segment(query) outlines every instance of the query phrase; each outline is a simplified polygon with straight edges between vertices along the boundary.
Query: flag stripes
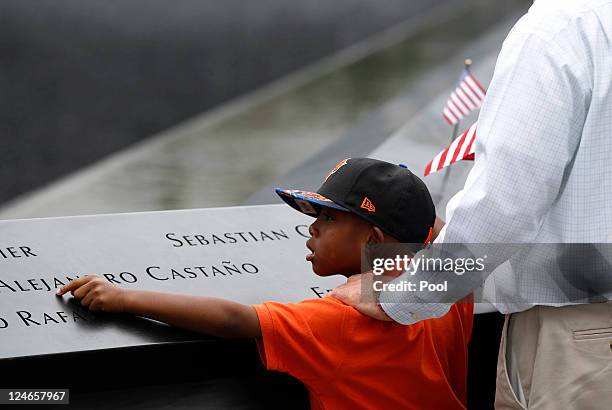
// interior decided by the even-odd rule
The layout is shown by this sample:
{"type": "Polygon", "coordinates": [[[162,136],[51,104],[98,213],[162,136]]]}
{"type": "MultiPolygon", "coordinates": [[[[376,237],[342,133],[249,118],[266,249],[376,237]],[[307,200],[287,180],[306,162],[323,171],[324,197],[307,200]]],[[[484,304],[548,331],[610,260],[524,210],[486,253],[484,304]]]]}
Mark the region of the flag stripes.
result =
{"type": "Polygon", "coordinates": [[[443,110],[443,117],[450,125],[454,125],[474,110],[480,107],[487,91],[483,87],[470,72],[466,67],[463,73],[458,86],[452,91],[443,110]]]}
{"type": "Polygon", "coordinates": [[[471,127],[464,132],[458,137],[453,140],[450,145],[432,159],[427,165],[425,169],[424,176],[426,176],[433,172],[436,172],[460,160],[473,160],[475,148],[474,143],[476,133],[477,123],[474,123],[471,127]]]}

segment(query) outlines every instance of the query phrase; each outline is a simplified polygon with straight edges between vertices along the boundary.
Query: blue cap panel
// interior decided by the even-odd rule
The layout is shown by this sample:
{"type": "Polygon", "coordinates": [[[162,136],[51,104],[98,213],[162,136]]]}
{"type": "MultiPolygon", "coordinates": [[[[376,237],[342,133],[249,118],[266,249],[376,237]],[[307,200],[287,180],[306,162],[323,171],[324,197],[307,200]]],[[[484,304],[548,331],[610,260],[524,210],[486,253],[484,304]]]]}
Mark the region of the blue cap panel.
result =
{"type": "Polygon", "coordinates": [[[285,190],[280,188],[276,188],[275,191],[285,202],[293,208],[305,214],[313,217],[317,217],[321,211],[321,207],[327,207],[343,211],[347,211],[349,210],[337,204],[331,200],[317,193],[307,191],[295,190],[285,190]]]}

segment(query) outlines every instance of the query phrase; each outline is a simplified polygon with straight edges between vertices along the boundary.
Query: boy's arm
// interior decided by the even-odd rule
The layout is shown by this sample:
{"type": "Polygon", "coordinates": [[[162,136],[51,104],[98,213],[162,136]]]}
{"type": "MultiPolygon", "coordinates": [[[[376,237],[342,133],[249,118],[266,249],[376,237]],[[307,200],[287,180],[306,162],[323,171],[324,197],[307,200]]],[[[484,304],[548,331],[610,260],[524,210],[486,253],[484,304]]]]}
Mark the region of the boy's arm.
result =
{"type": "Polygon", "coordinates": [[[95,276],[86,276],[72,281],[58,290],[57,295],[61,296],[69,292],[86,307],[93,311],[101,311],[113,313],[129,313],[158,320],[179,328],[220,337],[261,337],[261,331],[259,321],[255,309],[251,306],[222,299],[156,292],[123,289],[115,286],[103,279],[95,276]]]}

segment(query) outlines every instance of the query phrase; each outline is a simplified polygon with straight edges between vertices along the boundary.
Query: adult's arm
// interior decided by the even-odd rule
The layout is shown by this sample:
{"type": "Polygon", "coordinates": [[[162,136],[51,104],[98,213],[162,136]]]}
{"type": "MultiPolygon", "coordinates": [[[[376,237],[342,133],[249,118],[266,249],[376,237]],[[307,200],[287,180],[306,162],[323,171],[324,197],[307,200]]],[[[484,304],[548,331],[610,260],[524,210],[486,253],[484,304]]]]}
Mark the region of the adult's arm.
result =
{"type": "MultiPolygon", "coordinates": [[[[571,169],[573,157],[579,145],[583,124],[589,108],[590,88],[584,72],[586,64],[579,65],[575,62],[587,60],[582,56],[576,56],[575,49],[551,36],[541,36],[519,22],[505,41],[479,117],[476,142],[476,160],[463,189],[452,198],[447,207],[446,222],[435,243],[527,243],[535,239],[551,206],[563,189],[566,173],[571,169]]],[[[334,290],[332,295],[354,306],[365,314],[380,319],[391,319],[399,323],[408,324],[444,315],[452,304],[478,287],[484,279],[484,275],[464,275],[454,279],[448,292],[407,291],[382,291],[379,296],[380,307],[368,301],[373,300],[373,291],[358,278],[334,290]]],[[[448,273],[416,271],[413,276],[405,272],[393,282],[423,280],[434,283],[443,281],[448,273]]],[[[508,246],[507,250],[499,249],[495,259],[500,263],[510,258],[517,248],[508,246]]],[[[489,264],[486,271],[491,272],[493,267],[489,264]]]]}
{"type": "MultiPolygon", "coordinates": [[[[437,239],[436,243],[527,243],[534,240],[552,204],[562,191],[565,177],[579,144],[584,121],[588,111],[590,93],[578,66],[566,59],[573,51],[565,48],[565,44],[531,33],[513,33],[505,41],[479,118],[476,143],[476,161],[463,189],[449,202],[446,223],[437,239]]],[[[478,275],[465,275],[454,279],[450,292],[382,292],[379,298],[383,311],[395,321],[406,324],[445,314],[452,303],[463,297],[482,283],[483,277],[478,275]]],[[[442,273],[418,272],[412,277],[433,282],[440,281],[442,273]]],[[[496,255],[496,260],[500,263],[510,258],[517,247],[508,247],[496,255]]],[[[406,272],[397,280],[408,279],[406,272]]],[[[487,272],[491,272],[493,267],[488,265],[487,272]]]]}

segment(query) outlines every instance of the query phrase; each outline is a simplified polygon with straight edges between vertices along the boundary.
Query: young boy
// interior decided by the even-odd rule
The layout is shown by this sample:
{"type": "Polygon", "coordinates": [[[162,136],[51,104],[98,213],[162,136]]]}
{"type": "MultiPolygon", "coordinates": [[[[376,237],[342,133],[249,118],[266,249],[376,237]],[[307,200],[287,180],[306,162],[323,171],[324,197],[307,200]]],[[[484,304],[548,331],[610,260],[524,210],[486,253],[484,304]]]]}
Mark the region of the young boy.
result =
{"type": "MultiPolygon", "coordinates": [[[[461,409],[466,407],[467,349],[472,323],[472,304],[455,304],[447,315],[408,326],[372,319],[332,297],[287,304],[271,302],[250,306],[220,299],[121,289],[100,278],[87,276],[72,281],[57,291],[60,296],[70,291],[85,306],[94,311],[125,312],[156,319],[181,328],[222,337],[251,337],[256,339],[262,360],[267,369],[286,372],[302,381],[308,389],[312,409],[368,408],[393,409],[461,409]]],[[[306,243],[310,253],[306,257],[315,273],[322,276],[341,274],[348,277],[361,272],[361,252],[363,244],[377,244],[390,242],[428,243],[435,220],[435,209],[426,185],[406,168],[366,157],[342,160],[328,175],[317,193],[277,189],[277,193],[292,207],[317,219],[308,227],[311,237],[306,243]]]]}

